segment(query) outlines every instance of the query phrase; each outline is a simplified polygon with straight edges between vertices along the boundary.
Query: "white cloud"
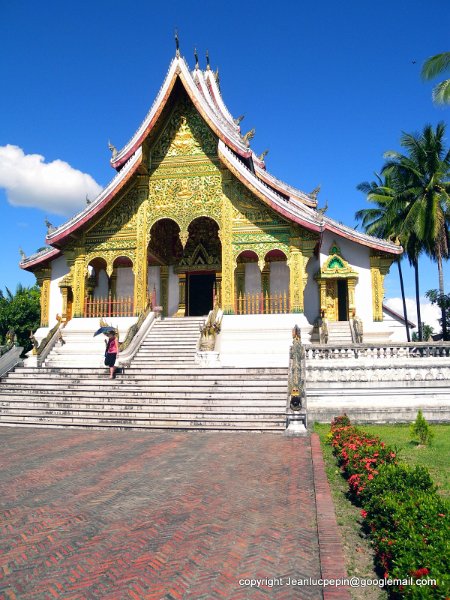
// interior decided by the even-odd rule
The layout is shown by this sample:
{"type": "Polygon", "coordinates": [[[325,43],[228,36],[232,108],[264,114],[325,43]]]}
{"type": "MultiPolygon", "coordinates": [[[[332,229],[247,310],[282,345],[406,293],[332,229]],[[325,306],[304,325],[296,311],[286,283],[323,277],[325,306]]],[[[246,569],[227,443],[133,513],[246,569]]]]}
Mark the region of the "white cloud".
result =
{"type": "MultiPolygon", "coordinates": [[[[441,315],[440,309],[436,305],[432,305],[426,298],[420,298],[421,321],[426,324],[432,326],[435,333],[439,333],[441,330],[438,320],[441,315]]],[[[406,304],[408,319],[416,324],[418,323],[417,316],[416,303],[415,298],[406,297],[406,304]]],[[[386,299],[384,302],[387,306],[399,314],[403,316],[403,307],[402,300],[399,296],[394,298],[386,299]]]]}
{"type": "Polygon", "coordinates": [[[12,205],[38,208],[50,213],[68,216],[78,211],[85,206],[87,194],[93,200],[102,189],[91,176],[72,167],[66,162],[59,160],[46,163],[43,156],[36,154],[25,154],[20,147],[12,145],[0,146],[0,187],[5,189],[8,201],[12,205]]]}

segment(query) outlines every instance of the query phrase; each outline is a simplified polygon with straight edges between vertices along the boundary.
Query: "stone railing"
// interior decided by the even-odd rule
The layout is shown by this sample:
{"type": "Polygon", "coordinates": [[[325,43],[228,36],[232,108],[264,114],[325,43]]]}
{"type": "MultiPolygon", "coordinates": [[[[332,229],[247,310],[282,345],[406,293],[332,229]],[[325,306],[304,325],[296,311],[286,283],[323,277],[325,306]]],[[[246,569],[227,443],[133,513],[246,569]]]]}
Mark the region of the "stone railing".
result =
{"type": "Polygon", "coordinates": [[[10,371],[23,362],[21,358],[21,354],[24,348],[12,344],[7,350],[7,346],[3,346],[4,351],[0,357],[0,378],[7,374],[10,371]]]}
{"type": "Polygon", "coordinates": [[[418,343],[413,342],[409,343],[373,344],[333,345],[311,345],[305,346],[305,356],[306,360],[341,359],[359,358],[376,359],[390,359],[423,358],[450,357],[450,342],[440,343],[430,343],[424,342],[418,343]]]}

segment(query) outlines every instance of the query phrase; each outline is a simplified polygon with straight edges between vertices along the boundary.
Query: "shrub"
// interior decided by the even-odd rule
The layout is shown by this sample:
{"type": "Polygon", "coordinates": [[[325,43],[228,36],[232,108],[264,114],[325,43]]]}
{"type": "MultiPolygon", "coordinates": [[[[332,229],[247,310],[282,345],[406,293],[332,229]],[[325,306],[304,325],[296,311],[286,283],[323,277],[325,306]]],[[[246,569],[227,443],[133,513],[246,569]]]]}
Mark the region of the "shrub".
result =
{"type": "Polygon", "coordinates": [[[399,585],[390,587],[388,591],[391,598],[408,599],[448,599],[446,592],[450,585],[450,569],[447,537],[450,527],[450,504],[440,497],[427,469],[420,466],[412,467],[398,461],[397,450],[383,443],[379,437],[370,435],[359,428],[353,426],[345,415],[333,420],[330,435],[330,443],[349,485],[349,494],[353,501],[363,507],[361,511],[364,526],[370,534],[374,548],[376,565],[382,576],[392,579],[419,579],[428,578],[437,580],[437,586],[399,585]]]}
{"type": "Polygon", "coordinates": [[[422,411],[423,410],[419,409],[415,422],[411,424],[410,429],[412,439],[418,439],[419,443],[423,445],[431,444],[434,434],[425,418],[424,419],[422,411]]]}

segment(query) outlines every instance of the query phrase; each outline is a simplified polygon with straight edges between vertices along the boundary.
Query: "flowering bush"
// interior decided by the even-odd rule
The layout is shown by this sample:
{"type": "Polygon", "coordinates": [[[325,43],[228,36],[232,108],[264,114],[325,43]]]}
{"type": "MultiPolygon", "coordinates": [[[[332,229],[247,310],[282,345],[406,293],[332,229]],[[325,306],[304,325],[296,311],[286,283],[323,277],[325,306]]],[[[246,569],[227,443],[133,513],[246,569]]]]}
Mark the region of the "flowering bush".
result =
{"type": "Polygon", "coordinates": [[[449,599],[450,573],[448,540],[450,528],[450,504],[439,496],[427,469],[418,466],[414,468],[399,462],[396,449],[385,444],[376,436],[370,435],[362,429],[352,426],[347,416],[343,415],[333,420],[329,437],[334,453],[348,482],[350,499],[362,507],[361,514],[364,526],[369,533],[375,550],[375,561],[381,575],[388,579],[435,579],[438,586],[400,585],[389,587],[390,598],[409,599],[449,599]]]}

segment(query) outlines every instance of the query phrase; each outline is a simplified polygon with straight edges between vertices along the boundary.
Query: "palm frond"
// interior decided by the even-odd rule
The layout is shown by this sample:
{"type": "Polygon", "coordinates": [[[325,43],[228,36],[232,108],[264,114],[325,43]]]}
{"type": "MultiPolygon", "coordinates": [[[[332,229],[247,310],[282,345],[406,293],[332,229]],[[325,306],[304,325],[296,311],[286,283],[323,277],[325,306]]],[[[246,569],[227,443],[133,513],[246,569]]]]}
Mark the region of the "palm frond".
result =
{"type": "Polygon", "coordinates": [[[447,71],[450,67],[450,52],[445,52],[433,56],[427,59],[424,64],[422,68],[421,75],[424,80],[430,80],[434,78],[438,75],[447,71]]]}

